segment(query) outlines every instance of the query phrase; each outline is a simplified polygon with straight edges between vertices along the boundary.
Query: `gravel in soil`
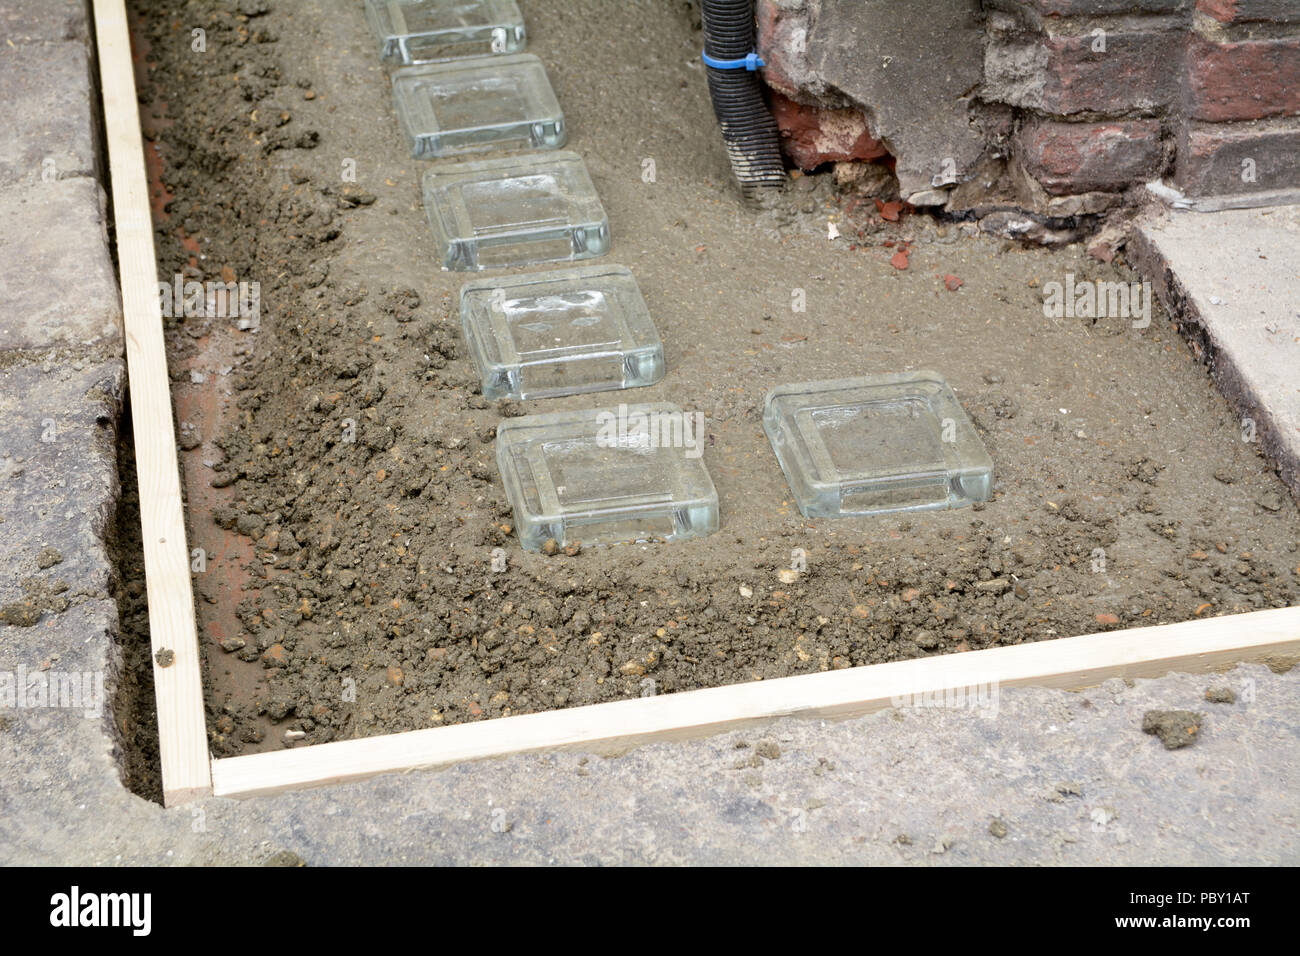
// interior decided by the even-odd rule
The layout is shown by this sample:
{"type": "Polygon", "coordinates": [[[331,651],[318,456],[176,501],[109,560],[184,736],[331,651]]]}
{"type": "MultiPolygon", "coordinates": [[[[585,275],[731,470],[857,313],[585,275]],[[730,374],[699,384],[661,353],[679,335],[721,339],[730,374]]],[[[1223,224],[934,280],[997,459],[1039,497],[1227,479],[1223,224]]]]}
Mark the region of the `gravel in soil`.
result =
{"type": "Polygon", "coordinates": [[[764,211],[738,203],[697,61],[701,37],[685,3],[535,0],[527,5],[531,51],[546,63],[572,134],[612,219],[615,262],[636,274],[667,348],[665,382],[634,392],[520,403],[485,402],[459,336],[455,294],[467,276],[439,271],[419,200],[420,165],[406,157],[382,69],[358,4],[261,0],[135,0],[149,147],[160,180],[159,275],[261,282],[260,326],[243,331],[229,318],[172,318],[167,329],[187,487],[191,489],[191,534],[211,557],[197,580],[213,752],[224,755],[1276,606],[1296,602],[1298,519],[1294,505],[1159,308],[1145,330],[1125,318],[1045,318],[1045,282],[1137,281],[1122,259],[1101,266],[1075,245],[1053,253],[981,237],[971,223],[941,222],[845,197],[829,173],[802,178],[764,211]],[[495,427],[505,416],[575,407],[668,399],[707,416],[706,462],[721,496],[722,530],[702,541],[522,553],[492,458],[495,427]],[[996,499],[975,510],[812,522],[800,517],[759,424],[764,391],[778,383],[918,368],[944,372],[980,431],[997,466],[996,499]],[[205,30],[206,53],[191,48],[194,28],[205,30]]]}

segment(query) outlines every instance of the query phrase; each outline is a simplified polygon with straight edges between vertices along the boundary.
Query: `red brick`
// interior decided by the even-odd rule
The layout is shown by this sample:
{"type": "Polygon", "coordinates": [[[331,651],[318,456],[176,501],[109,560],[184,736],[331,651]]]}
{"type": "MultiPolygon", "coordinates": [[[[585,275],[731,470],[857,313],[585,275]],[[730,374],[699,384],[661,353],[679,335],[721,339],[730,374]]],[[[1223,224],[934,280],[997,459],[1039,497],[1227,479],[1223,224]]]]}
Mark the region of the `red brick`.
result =
{"type": "Polygon", "coordinates": [[[1119,190],[1133,183],[1145,181],[1158,174],[1163,164],[1163,148],[1159,121],[1154,120],[1099,123],[1070,123],[1051,121],[1037,121],[1026,125],[1017,137],[1018,156],[1025,167],[1050,193],[1059,195],[1104,190],[1119,190]]]}
{"type": "Polygon", "coordinates": [[[1257,123],[1190,126],[1180,135],[1175,172],[1175,185],[1191,196],[1225,195],[1300,188],[1300,126],[1290,123],[1269,129],[1257,123]],[[1253,166],[1254,182],[1242,180],[1243,164],[1248,159],[1253,166]]]}
{"type": "Polygon", "coordinates": [[[1047,39],[1048,61],[1042,95],[1042,107],[1049,112],[1067,114],[1088,111],[1111,112],[1130,109],[1153,109],[1169,104],[1174,98],[1178,79],[1177,70],[1170,68],[1181,48],[1181,35],[1168,31],[1142,31],[1138,32],[1112,32],[1104,35],[1105,50],[1092,49],[1098,38],[1091,36],[1052,36],[1047,39]]]}
{"type": "Polygon", "coordinates": [[[869,160],[885,156],[889,153],[870,133],[863,113],[852,109],[825,109],[798,104],[776,91],[771,91],[771,103],[773,115],[781,131],[783,146],[793,162],[803,170],[811,170],[825,163],[852,160],[869,160]]]}
{"type": "Polygon", "coordinates": [[[1226,24],[1246,22],[1300,22],[1300,5],[1293,0],[1197,0],[1196,10],[1226,24]]]}
{"type": "Polygon", "coordinates": [[[1187,54],[1187,110],[1191,118],[1215,122],[1253,119],[1300,114],[1300,39],[1291,39],[1214,43],[1198,37],[1190,43],[1187,54]]]}
{"type": "Polygon", "coordinates": [[[806,56],[799,48],[805,40],[807,25],[806,17],[782,7],[770,0],[759,0],[756,9],[756,48],[765,63],[761,74],[766,84],[788,96],[798,95],[802,87],[817,81],[809,73],[806,56]]]}

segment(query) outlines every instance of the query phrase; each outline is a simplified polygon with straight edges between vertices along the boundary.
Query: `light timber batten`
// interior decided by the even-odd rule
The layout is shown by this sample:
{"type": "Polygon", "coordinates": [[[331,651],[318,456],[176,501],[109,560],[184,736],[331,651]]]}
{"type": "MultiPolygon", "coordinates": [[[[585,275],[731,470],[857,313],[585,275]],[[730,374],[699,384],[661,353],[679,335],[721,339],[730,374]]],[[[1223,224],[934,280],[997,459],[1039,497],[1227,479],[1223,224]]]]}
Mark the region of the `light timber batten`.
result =
{"type": "Polygon", "coordinates": [[[113,216],[122,296],[132,418],[139,485],[147,595],[159,727],[162,782],[165,803],[171,806],[211,793],[211,776],[200,672],[199,651],[158,286],[157,268],[140,122],[124,0],[94,0],[94,14],[112,191],[113,216]]]}
{"type": "Polygon", "coordinates": [[[1083,688],[1113,677],[1156,677],[1173,671],[1204,672],[1244,662],[1300,659],[1300,608],[1285,608],[896,662],[568,709],[215,760],[213,764],[214,794],[229,797],[249,797],[360,779],[378,774],[431,768],[471,760],[553,749],[616,751],[649,742],[705,736],[780,716],[845,718],[911,702],[915,696],[980,685],[1083,688]]]}

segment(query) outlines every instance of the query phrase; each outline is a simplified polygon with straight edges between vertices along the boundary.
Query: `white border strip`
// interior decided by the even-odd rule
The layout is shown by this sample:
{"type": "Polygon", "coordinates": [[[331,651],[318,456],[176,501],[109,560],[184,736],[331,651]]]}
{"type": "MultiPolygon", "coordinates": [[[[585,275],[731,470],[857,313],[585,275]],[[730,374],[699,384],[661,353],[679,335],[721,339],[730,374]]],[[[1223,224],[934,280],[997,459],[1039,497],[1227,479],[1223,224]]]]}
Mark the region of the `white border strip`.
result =
{"type": "Polygon", "coordinates": [[[94,0],[94,12],[111,180],[141,511],[146,584],[159,729],[162,782],[165,803],[170,807],[211,793],[211,778],[197,633],[160,303],[157,291],[157,265],[140,122],[124,0],[94,0]]]}
{"type": "Polygon", "coordinates": [[[357,780],[380,774],[432,768],[466,761],[553,749],[621,750],[652,741],[699,737],[778,717],[848,717],[886,708],[914,695],[981,685],[1082,688],[1112,677],[1156,677],[1172,671],[1203,672],[1245,661],[1300,659],[1300,606],[882,664],[463,724],[215,760],[212,766],[215,796],[242,798],[357,780]]]}

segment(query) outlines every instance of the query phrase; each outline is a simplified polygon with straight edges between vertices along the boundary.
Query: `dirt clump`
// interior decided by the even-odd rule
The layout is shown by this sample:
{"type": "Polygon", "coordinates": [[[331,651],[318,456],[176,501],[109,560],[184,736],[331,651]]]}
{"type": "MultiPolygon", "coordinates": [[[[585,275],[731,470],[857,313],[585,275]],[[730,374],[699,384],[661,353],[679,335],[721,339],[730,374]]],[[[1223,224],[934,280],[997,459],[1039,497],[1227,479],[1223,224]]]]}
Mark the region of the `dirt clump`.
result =
{"type": "Polygon", "coordinates": [[[1204,695],[1206,701],[1211,703],[1232,704],[1236,702],[1237,696],[1235,692],[1229,687],[1225,685],[1206,688],[1204,695]]]}
{"type": "Polygon", "coordinates": [[[1144,713],[1142,727],[1144,733],[1157,736],[1167,750],[1179,749],[1195,743],[1204,723],[1205,714],[1184,710],[1151,710],[1144,713]]]}

